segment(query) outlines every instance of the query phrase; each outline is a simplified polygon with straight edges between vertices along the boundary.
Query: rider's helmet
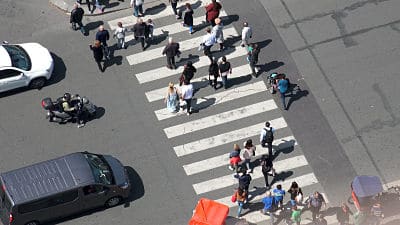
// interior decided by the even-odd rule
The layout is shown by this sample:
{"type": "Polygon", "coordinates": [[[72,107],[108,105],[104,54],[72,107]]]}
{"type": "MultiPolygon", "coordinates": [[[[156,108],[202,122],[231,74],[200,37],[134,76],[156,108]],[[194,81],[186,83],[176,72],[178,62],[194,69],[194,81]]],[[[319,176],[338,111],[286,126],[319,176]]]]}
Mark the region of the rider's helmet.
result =
{"type": "Polygon", "coordinates": [[[71,99],[71,94],[69,93],[65,93],[64,96],[63,96],[66,101],[70,101],[71,99]]]}
{"type": "Polygon", "coordinates": [[[83,104],[87,104],[89,101],[86,97],[82,97],[82,100],[83,104]]]}

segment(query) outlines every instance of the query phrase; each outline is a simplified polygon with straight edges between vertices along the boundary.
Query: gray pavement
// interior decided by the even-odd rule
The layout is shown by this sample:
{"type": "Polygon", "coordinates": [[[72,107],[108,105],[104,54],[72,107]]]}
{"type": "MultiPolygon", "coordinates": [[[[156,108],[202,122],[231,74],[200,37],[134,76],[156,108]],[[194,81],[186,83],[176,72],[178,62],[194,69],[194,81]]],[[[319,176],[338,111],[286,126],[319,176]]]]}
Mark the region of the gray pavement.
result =
{"type": "MultiPolygon", "coordinates": [[[[264,120],[283,116],[289,126],[277,136],[294,135],[299,145],[292,149],[286,149],[278,155],[278,160],[283,160],[296,156],[305,155],[309,165],[292,171],[292,178],[309,173],[314,173],[320,183],[302,189],[307,193],[317,190],[326,192],[332,207],[349,196],[349,181],[357,174],[378,174],[387,185],[400,179],[397,171],[399,163],[396,138],[399,131],[397,127],[398,113],[395,71],[398,67],[397,26],[395,9],[400,7],[396,1],[325,1],[305,6],[307,2],[287,1],[223,1],[224,8],[231,17],[228,25],[233,26],[240,32],[240,23],[247,19],[256,31],[253,40],[264,43],[259,60],[267,63],[263,75],[258,78],[239,82],[236,87],[260,80],[271,71],[277,70],[290,74],[291,81],[300,85],[303,91],[301,96],[294,96],[288,112],[278,110],[181,137],[167,139],[162,129],[190,119],[180,117],[164,121],[157,121],[152,111],[164,106],[161,101],[149,104],[143,92],[165,85],[170,79],[165,79],[149,84],[139,84],[134,75],[164,64],[164,58],[133,66],[128,65],[125,56],[140,52],[138,46],[129,46],[127,50],[114,51],[112,62],[103,75],[99,73],[88,47],[93,40],[96,27],[109,21],[131,15],[131,8],[93,17],[85,17],[84,23],[89,25],[89,38],[69,29],[69,18],[51,5],[30,0],[22,1],[4,1],[8,9],[0,10],[0,21],[4,27],[0,32],[0,38],[17,43],[33,41],[41,43],[52,51],[56,59],[56,67],[53,80],[42,90],[18,90],[0,95],[0,142],[2,146],[0,161],[0,171],[8,170],[75,151],[86,150],[114,155],[133,169],[137,186],[131,204],[66,220],[61,224],[132,224],[159,225],[170,224],[186,224],[199,197],[220,198],[231,194],[233,187],[229,187],[201,195],[195,193],[191,184],[227,174],[226,169],[221,167],[211,171],[188,177],[182,169],[182,165],[229,151],[232,143],[187,157],[178,158],[172,149],[176,145],[251,125],[264,120]],[[61,125],[47,123],[39,101],[44,97],[58,97],[66,91],[87,95],[93,102],[104,109],[99,118],[89,122],[85,128],[77,129],[74,124],[61,125]]],[[[270,98],[269,94],[260,94],[220,106],[209,107],[190,117],[194,120],[270,98]]],[[[158,28],[176,22],[173,17],[155,21],[158,28]]],[[[256,204],[244,210],[246,214],[257,211],[260,206],[256,204]]],[[[168,6],[166,1],[154,1],[154,5],[164,9],[168,6]]],[[[211,90],[204,88],[197,94],[201,96],[212,94],[211,90]]],[[[173,36],[181,41],[189,37],[185,33],[173,36]]],[[[243,64],[243,59],[238,58],[231,61],[237,65],[243,64]]],[[[253,181],[254,186],[262,185],[261,179],[253,181]]],[[[165,39],[150,49],[165,45],[165,39]]],[[[202,55],[195,50],[183,54],[202,55]]],[[[398,221],[396,217],[390,217],[388,224],[398,221]]],[[[206,68],[201,68],[198,74],[206,74],[206,68]]],[[[115,9],[128,3],[124,0],[115,9]]],[[[201,31],[191,37],[202,36],[201,31]]],[[[235,215],[235,208],[231,208],[231,215],[235,215]]],[[[202,10],[197,10],[197,15],[202,15],[202,10]]]]}
{"type": "Polygon", "coordinates": [[[387,186],[400,182],[400,177],[398,173],[399,165],[398,137],[400,130],[398,126],[399,104],[398,97],[400,93],[397,87],[399,80],[396,75],[399,68],[398,60],[398,34],[400,2],[395,0],[371,1],[323,1],[319,2],[305,1],[278,0],[274,1],[261,1],[266,9],[292,56],[299,70],[299,75],[309,86],[321,110],[329,123],[357,174],[378,175],[387,186]]]}

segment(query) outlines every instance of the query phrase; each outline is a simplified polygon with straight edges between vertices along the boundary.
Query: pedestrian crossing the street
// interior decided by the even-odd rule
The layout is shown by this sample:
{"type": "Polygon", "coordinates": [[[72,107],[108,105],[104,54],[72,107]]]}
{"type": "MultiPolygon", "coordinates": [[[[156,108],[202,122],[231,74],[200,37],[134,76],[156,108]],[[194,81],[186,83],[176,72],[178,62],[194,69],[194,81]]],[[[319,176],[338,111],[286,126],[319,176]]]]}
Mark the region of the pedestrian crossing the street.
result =
{"type": "MultiPolygon", "coordinates": [[[[240,46],[240,34],[233,25],[240,22],[231,19],[226,11],[222,10],[220,16],[225,26],[223,30],[228,49],[221,51],[217,50],[217,44],[212,48],[213,56],[218,58],[225,56],[232,65],[232,74],[228,74],[228,87],[215,90],[209,86],[208,67],[211,61],[198,48],[201,42],[206,26],[204,12],[204,5],[210,1],[189,0],[179,4],[188,2],[195,5],[194,10],[194,23],[196,31],[193,35],[188,34],[188,27],[183,27],[180,20],[176,20],[171,8],[168,7],[154,14],[148,13],[143,19],[151,18],[157,26],[154,31],[154,35],[163,39],[144,51],[133,53],[129,50],[135,46],[128,46],[126,60],[133,69],[133,75],[145,91],[144,95],[154,111],[154,117],[172,145],[172,151],[176,154],[186,175],[192,180],[193,189],[197,196],[213,199],[230,207],[232,216],[236,216],[237,204],[230,201],[233,191],[238,185],[238,180],[228,168],[230,152],[234,143],[242,145],[245,140],[252,139],[257,149],[252,163],[255,167],[251,174],[252,178],[249,205],[259,203],[263,197],[266,190],[263,176],[257,159],[264,155],[268,154],[268,150],[259,145],[259,135],[267,120],[275,130],[275,139],[273,143],[273,147],[275,154],[274,166],[278,174],[274,185],[281,184],[286,191],[295,180],[307,195],[315,191],[324,192],[303,154],[300,146],[281,114],[281,110],[267,89],[262,75],[258,77],[252,77],[250,68],[246,59],[247,53],[246,49],[240,46]],[[195,91],[192,107],[195,113],[189,116],[184,113],[170,113],[167,109],[163,100],[166,95],[168,82],[176,83],[183,70],[183,65],[191,59],[197,71],[192,81],[195,91]],[[161,53],[167,42],[166,36],[170,36],[180,44],[181,59],[177,61],[178,68],[174,70],[165,67],[165,57],[161,53]]],[[[249,207],[243,210],[243,218],[252,223],[258,224],[267,221],[269,217],[258,212],[261,208],[249,207]]],[[[112,31],[117,28],[117,22],[122,22],[126,28],[136,23],[136,18],[130,15],[108,21],[108,25],[112,31]]],[[[134,36],[128,35],[125,40],[131,42],[134,36]]]]}

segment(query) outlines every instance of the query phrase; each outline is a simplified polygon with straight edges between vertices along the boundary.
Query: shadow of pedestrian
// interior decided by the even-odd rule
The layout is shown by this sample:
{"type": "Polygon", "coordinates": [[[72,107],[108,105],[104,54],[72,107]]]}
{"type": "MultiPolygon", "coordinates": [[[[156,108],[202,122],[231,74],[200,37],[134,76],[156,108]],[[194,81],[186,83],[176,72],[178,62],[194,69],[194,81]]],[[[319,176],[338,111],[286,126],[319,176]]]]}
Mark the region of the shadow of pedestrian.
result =
{"type": "Polygon", "coordinates": [[[275,160],[281,153],[284,154],[289,154],[293,152],[294,151],[294,147],[296,142],[294,139],[290,140],[288,140],[282,139],[283,143],[281,143],[278,145],[277,146],[273,145],[273,150],[275,150],[275,154],[273,154],[273,160],[275,160]]]}
{"type": "Polygon", "coordinates": [[[166,7],[165,3],[160,3],[160,4],[153,6],[149,8],[146,8],[144,12],[146,16],[147,15],[155,15],[166,9],[166,7]]]}
{"type": "MultiPolygon", "coordinates": [[[[225,37],[224,45],[225,47],[229,47],[228,51],[229,50],[232,48],[235,48],[234,44],[240,41],[241,41],[241,37],[240,35],[236,36],[231,36],[231,35],[227,37],[225,37]]],[[[224,53],[226,51],[225,49],[224,53]]]]}
{"type": "Polygon", "coordinates": [[[236,22],[239,20],[239,16],[235,14],[233,15],[229,15],[220,17],[221,20],[223,25],[226,26],[230,25],[231,23],[236,22]]]}
{"type": "MultiPolygon", "coordinates": [[[[264,208],[264,204],[260,201],[258,202],[249,202],[246,204],[244,204],[243,209],[249,209],[247,210],[240,215],[244,216],[249,213],[257,211],[259,211],[264,208]]],[[[261,212],[260,213],[261,215],[261,212]]]]}
{"type": "Polygon", "coordinates": [[[250,75],[242,76],[238,77],[229,79],[228,80],[226,87],[226,88],[230,88],[236,85],[239,85],[246,82],[250,81],[252,79],[252,75],[248,74],[250,75]]]}
{"type": "MultiPolygon", "coordinates": [[[[209,86],[209,80],[206,78],[205,78],[200,81],[192,82],[193,87],[195,91],[196,92],[202,88],[204,88],[208,86],[209,86]]],[[[213,79],[213,78],[214,77],[210,78],[213,79]]]]}
{"type": "Polygon", "coordinates": [[[273,40],[269,39],[263,41],[257,42],[257,44],[260,49],[264,48],[269,45],[272,41],[273,40]]]}
{"type": "Polygon", "coordinates": [[[105,8],[111,9],[112,8],[119,6],[120,3],[119,2],[115,2],[109,3],[109,2],[108,0],[106,5],[105,3],[105,8]]]}
{"type": "Polygon", "coordinates": [[[146,42],[146,46],[145,49],[146,49],[153,45],[157,45],[161,43],[165,40],[167,39],[169,32],[167,31],[162,30],[163,33],[159,35],[154,36],[152,39],[153,40],[149,40],[146,42]]]}
{"type": "Polygon", "coordinates": [[[260,75],[265,72],[269,72],[270,71],[278,68],[286,64],[283,62],[275,61],[271,61],[271,62],[263,64],[264,65],[256,65],[257,68],[259,68],[259,71],[258,71],[256,76],[258,77],[260,75]]]}
{"type": "Polygon", "coordinates": [[[100,25],[104,25],[104,22],[102,21],[96,21],[94,22],[90,22],[85,25],[86,32],[88,33],[89,31],[97,29],[100,25]]]}
{"type": "Polygon", "coordinates": [[[306,90],[301,90],[299,86],[296,85],[296,84],[291,84],[291,87],[294,85],[298,88],[297,89],[293,95],[293,89],[288,90],[291,92],[288,96],[287,94],[286,97],[290,97],[290,98],[287,104],[287,108],[289,109],[293,102],[297,101],[298,100],[303,97],[307,96],[310,93],[306,90]]]}
{"type": "Polygon", "coordinates": [[[104,65],[104,70],[109,67],[115,64],[117,65],[121,65],[122,63],[122,61],[123,57],[121,56],[111,56],[112,57],[108,60],[105,60],[104,65]]]}
{"type": "Polygon", "coordinates": [[[282,181],[282,182],[286,180],[288,178],[294,174],[293,171],[282,171],[280,172],[275,174],[275,178],[274,176],[271,182],[270,183],[271,188],[274,184],[282,181]]]}
{"type": "Polygon", "coordinates": [[[248,222],[248,221],[245,220],[247,219],[240,219],[230,216],[228,216],[225,221],[225,225],[256,225],[256,224],[248,222]]]}
{"type": "Polygon", "coordinates": [[[203,109],[204,109],[214,104],[215,104],[216,100],[215,98],[210,98],[208,99],[204,97],[200,97],[202,98],[193,98],[192,101],[192,107],[196,113],[203,109]],[[206,100],[199,104],[197,103],[198,99],[206,100]]]}
{"type": "Polygon", "coordinates": [[[199,57],[200,57],[199,55],[195,55],[189,54],[188,57],[180,57],[178,61],[177,59],[176,65],[177,63],[177,67],[182,66],[183,66],[187,63],[186,62],[190,60],[194,65],[194,63],[199,61],[199,57]]]}

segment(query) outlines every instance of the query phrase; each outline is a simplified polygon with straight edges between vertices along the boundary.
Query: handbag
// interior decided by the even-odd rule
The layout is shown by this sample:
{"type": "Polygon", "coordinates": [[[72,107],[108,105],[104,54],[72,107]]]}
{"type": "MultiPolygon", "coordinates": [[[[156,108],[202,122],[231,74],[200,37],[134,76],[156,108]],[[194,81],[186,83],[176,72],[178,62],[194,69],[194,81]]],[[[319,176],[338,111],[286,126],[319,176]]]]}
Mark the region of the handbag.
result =
{"type": "Polygon", "coordinates": [[[234,204],[237,200],[237,190],[231,197],[231,200],[234,204]]]}
{"type": "Polygon", "coordinates": [[[200,51],[204,50],[204,43],[201,43],[198,48],[198,51],[200,51]]]}

